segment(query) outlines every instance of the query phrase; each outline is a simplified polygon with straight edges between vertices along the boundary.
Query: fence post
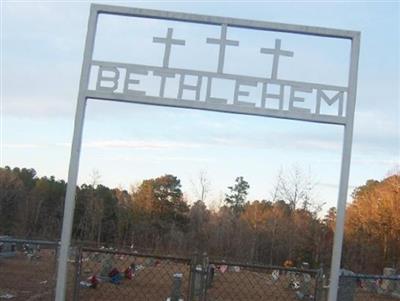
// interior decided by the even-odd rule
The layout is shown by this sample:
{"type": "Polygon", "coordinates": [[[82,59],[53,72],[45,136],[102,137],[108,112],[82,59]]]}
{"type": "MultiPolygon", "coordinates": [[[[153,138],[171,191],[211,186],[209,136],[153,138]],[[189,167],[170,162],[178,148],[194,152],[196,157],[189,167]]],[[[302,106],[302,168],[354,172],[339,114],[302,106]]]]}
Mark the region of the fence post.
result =
{"type": "Polygon", "coordinates": [[[55,287],[57,273],[58,259],[58,253],[59,245],[57,241],[53,246],[54,248],[54,269],[53,273],[52,284],[54,281],[54,283],[51,296],[51,300],[54,300],[55,298],[55,292],[56,294],[55,287]]]}
{"type": "Polygon", "coordinates": [[[314,300],[317,301],[325,301],[326,298],[324,296],[324,289],[323,272],[323,268],[320,268],[317,273],[316,276],[315,285],[315,289],[314,300]]]}
{"type": "MultiPolygon", "coordinates": [[[[382,281],[381,288],[383,289],[384,293],[388,294],[392,293],[395,289],[396,288],[396,284],[394,281],[386,279],[383,279],[382,281]]],[[[385,267],[383,270],[383,276],[395,276],[396,274],[396,269],[388,267],[385,267]]]]}
{"type": "Polygon", "coordinates": [[[190,263],[189,283],[188,301],[192,301],[194,300],[195,292],[196,271],[197,261],[198,255],[196,251],[192,256],[190,263]]]}
{"type": "Polygon", "coordinates": [[[181,286],[183,274],[181,273],[175,273],[173,276],[173,285],[170,300],[173,301],[180,301],[181,295],[181,286]]]}
{"type": "Polygon", "coordinates": [[[189,290],[189,300],[192,301],[196,300],[197,301],[205,301],[206,299],[207,282],[208,266],[208,257],[206,253],[203,253],[200,257],[197,252],[196,252],[192,258],[191,265],[190,281],[189,290]]]}
{"type": "Polygon", "coordinates": [[[201,272],[201,291],[200,300],[202,301],[206,301],[207,293],[208,273],[209,260],[207,254],[208,253],[203,253],[202,257],[201,272]]]}
{"type": "Polygon", "coordinates": [[[73,300],[75,301],[79,300],[80,279],[81,278],[82,258],[82,249],[79,245],[76,249],[77,251],[75,255],[75,274],[74,283],[73,296],[73,300]]]}

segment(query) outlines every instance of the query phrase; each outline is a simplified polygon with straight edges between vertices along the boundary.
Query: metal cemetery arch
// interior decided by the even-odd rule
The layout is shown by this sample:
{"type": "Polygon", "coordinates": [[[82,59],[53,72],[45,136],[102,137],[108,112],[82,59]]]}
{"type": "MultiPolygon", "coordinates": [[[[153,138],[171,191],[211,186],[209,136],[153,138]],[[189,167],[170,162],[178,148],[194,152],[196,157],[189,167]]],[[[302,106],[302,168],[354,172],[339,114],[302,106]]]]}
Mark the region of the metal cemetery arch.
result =
{"type": "Polygon", "coordinates": [[[57,277],[56,300],[61,301],[65,300],[68,252],[70,244],[75,203],[75,196],[86,102],[88,98],[176,107],[272,117],[340,125],[344,126],[344,133],[337,212],[337,218],[331,266],[329,301],[336,301],[340,267],[346,202],[348,186],[353,130],[360,37],[360,32],[333,29],[257,21],[152,10],[102,5],[92,5],[88,25],[75,120],[64,212],[62,234],[57,277]],[[350,62],[348,82],[346,87],[277,79],[279,56],[293,56],[293,52],[281,49],[281,40],[275,39],[275,49],[260,48],[260,53],[273,56],[272,72],[269,78],[223,73],[226,46],[239,46],[239,42],[227,39],[227,27],[280,32],[351,40],[350,62]],[[185,45],[185,41],[172,38],[174,29],[168,28],[166,37],[153,37],[153,42],[165,44],[163,66],[154,66],[98,61],[93,60],[93,52],[99,13],[121,16],[147,18],[221,26],[220,38],[210,37],[205,42],[219,47],[218,66],[216,72],[210,72],[169,67],[169,57],[172,46],[185,45]],[[131,79],[131,75],[145,75],[150,72],[161,78],[160,91],[158,97],[146,95],[143,91],[131,89],[130,85],[138,84],[139,80],[131,79]],[[211,96],[211,86],[213,78],[235,80],[233,103],[229,104],[227,100],[211,96]],[[261,106],[239,100],[239,96],[249,96],[248,92],[240,89],[245,86],[262,86],[261,106]],[[316,101],[315,112],[304,108],[297,107],[296,104],[303,102],[304,98],[296,96],[296,92],[308,92],[316,90],[316,101]],[[163,96],[167,77],[180,76],[178,95],[174,98],[163,96]],[[327,115],[320,112],[321,102],[331,105],[338,101],[338,115],[327,115]],[[90,72],[95,65],[99,69],[95,88],[89,90],[90,72]],[[283,110],[283,87],[290,87],[289,109],[283,110]],[[271,98],[279,101],[279,109],[266,108],[266,98],[271,98]],[[202,79],[207,81],[207,95],[203,101],[199,97],[202,79]],[[268,85],[279,85],[281,93],[273,94],[267,92],[268,85]],[[195,100],[183,99],[183,90],[195,92],[195,100]],[[197,77],[197,85],[185,83],[185,75],[197,77]],[[125,80],[120,78],[118,68],[126,70],[125,80]],[[123,81],[123,92],[114,92],[121,81],[123,81]],[[329,97],[324,91],[336,92],[334,96],[329,97]],[[111,83],[111,87],[102,85],[103,81],[111,83]],[[345,105],[344,100],[345,93],[347,95],[345,105]]]}

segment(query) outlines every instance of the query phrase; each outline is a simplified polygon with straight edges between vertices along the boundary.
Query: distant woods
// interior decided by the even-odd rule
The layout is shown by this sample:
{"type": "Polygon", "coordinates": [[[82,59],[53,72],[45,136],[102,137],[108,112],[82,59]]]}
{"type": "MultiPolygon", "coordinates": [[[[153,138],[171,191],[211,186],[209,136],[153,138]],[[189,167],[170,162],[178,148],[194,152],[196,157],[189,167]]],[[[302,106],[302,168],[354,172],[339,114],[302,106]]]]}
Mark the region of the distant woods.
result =
{"type": "MultiPolygon", "coordinates": [[[[288,259],[298,263],[306,261],[314,267],[329,267],[336,213],[334,208],[330,209],[324,218],[320,218],[312,194],[313,185],[304,175],[295,170],[293,173],[279,176],[270,200],[247,200],[250,185],[243,177],[239,177],[227,188],[223,204],[218,208],[209,209],[205,202],[209,195],[210,183],[204,173],[200,175],[196,195],[199,200],[190,205],[183,195],[180,180],[171,174],[145,180],[129,192],[116,188],[112,189],[97,183],[98,175],[94,175],[92,183],[78,186],[73,233],[74,239],[92,245],[102,245],[154,252],[188,255],[195,251],[206,252],[215,258],[280,265],[288,259]]],[[[396,173],[380,181],[370,180],[353,191],[353,200],[348,206],[346,218],[343,266],[357,272],[379,273],[386,266],[400,267],[400,178],[400,174],[396,173]]],[[[34,169],[0,167],[0,235],[6,234],[18,237],[50,239],[60,239],[66,182],[50,177],[37,177],[34,169]]]]}

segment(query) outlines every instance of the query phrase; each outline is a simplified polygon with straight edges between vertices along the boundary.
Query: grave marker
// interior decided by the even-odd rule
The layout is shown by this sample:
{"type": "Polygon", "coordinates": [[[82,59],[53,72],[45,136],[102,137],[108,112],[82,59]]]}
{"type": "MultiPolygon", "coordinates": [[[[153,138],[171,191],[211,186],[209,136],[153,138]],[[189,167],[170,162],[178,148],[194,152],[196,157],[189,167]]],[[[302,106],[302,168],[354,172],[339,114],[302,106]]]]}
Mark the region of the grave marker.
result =
{"type": "Polygon", "coordinates": [[[181,293],[181,287],[183,275],[182,273],[175,273],[173,276],[173,283],[171,295],[171,298],[168,299],[171,301],[180,301],[181,293]]]}
{"type": "MultiPolygon", "coordinates": [[[[384,293],[390,293],[394,291],[396,286],[396,285],[395,281],[391,280],[383,279],[382,282],[381,287],[384,293]]],[[[395,276],[396,274],[396,270],[393,268],[388,268],[388,267],[383,269],[383,275],[386,276],[395,276]]]]}

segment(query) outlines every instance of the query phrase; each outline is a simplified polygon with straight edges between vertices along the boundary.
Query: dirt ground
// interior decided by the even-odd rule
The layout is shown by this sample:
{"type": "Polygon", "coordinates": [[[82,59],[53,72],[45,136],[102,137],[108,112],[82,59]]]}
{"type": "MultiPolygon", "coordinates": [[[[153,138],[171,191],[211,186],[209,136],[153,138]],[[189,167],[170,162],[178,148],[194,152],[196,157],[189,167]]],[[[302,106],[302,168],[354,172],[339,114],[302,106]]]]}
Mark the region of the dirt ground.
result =
{"type": "MultiPolygon", "coordinates": [[[[187,296],[189,280],[189,267],[182,264],[177,264],[166,262],[162,262],[158,265],[153,267],[148,267],[137,272],[136,276],[131,280],[124,279],[121,284],[117,285],[109,283],[101,283],[98,288],[94,289],[86,288],[80,290],[80,297],[84,300],[128,300],[130,296],[134,300],[142,301],[146,300],[157,301],[165,301],[171,295],[173,280],[172,275],[177,272],[183,274],[183,278],[181,290],[182,295],[187,296]]],[[[235,272],[216,273],[212,286],[207,292],[207,300],[211,301],[216,300],[231,301],[269,300],[274,301],[276,300],[295,301],[295,291],[283,286],[287,284],[283,282],[272,283],[265,274],[260,277],[259,273],[255,273],[247,271],[237,273],[235,272]]],[[[187,300],[186,296],[183,300],[187,300]]]]}
{"type": "MultiPolygon", "coordinates": [[[[121,284],[117,285],[109,283],[101,283],[96,289],[84,288],[80,289],[80,294],[81,300],[110,300],[165,301],[171,294],[174,273],[183,273],[183,279],[181,289],[183,300],[187,300],[187,295],[189,283],[189,272],[190,268],[187,264],[165,261],[160,261],[157,265],[148,267],[137,272],[135,276],[130,280],[124,279],[121,284]]],[[[256,300],[275,301],[294,301],[299,300],[296,296],[296,291],[290,288],[288,284],[288,278],[283,275],[277,281],[273,281],[270,272],[251,271],[243,269],[239,272],[228,271],[224,273],[216,272],[212,286],[207,291],[207,301],[252,301],[256,300]]],[[[397,299],[375,295],[359,290],[354,301],[400,301],[397,299]]],[[[87,277],[93,273],[99,273],[100,265],[92,261],[88,261],[83,264],[83,270],[86,270],[86,274],[83,278],[87,277]]],[[[114,263],[121,271],[133,261],[137,264],[144,264],[143,259],[124,258],[123,260],[116,260],[114,263]]],[[[314,295],[315,280],[312,279],[310,287],[310,293],[314,295]]]]}
{"type": "Polygon", "coordinates": [[[0,296],[7,293],[15,296],[9,300],[21,301],[34,300],[51,300],[52,298],[54,284],[55,264],[55,256],[52,250],[42,250],[40,258],[31,260],[24,254],[19,252],[15,257],[0,259],[0,296]]]}
{"type": "MultiPolygon", "coordinates": [[[[79,292],[80,300],[92,300],[101,301],[105,300],[166,301],[171,294],[173,283],[173,274],[182,273],[183,277],[181,288],[182,297],[187,300],[190,266],[185,263],[167,260],[147,262],[143,258],[125,257],[115,257],[112,264],[121,272],[134,262],[137,266],[144,267],[138,270],[132,279],[123,279],[121,284],[114,284],[107,282],[102,282],[95,289],[80,287],[79,292]]],[[[55,272],[55,256],[52,250],[42,250],[38,259],[30,260],[20,252],[16,257],[0,259],[0,295],[7,293],[15,296],[9,300],[15,301],[54,300],[55,272]]],[[[288,282],[285,276],[281,276],[278,281],[273,281],[270,273],[243,270],[239,272],[228,271],[224,273],[216,272],[212,286],[207,292],[207,301],[251,301],[255,300],[280,301],[296,301],[296,291],[288,288],[288,282]]],[[[94,274],[100,274],[101,266],[101,259],[88,258],[83,262],[81,278],[82,282],[94,274]]],[[[363,291],[358,291],[355,301],[394,301],[398,299],[369,294],[363,291]]],[[[74,280],[74,265],[71,264],[68,285],[68,300],[72,300],[72,296],[74,280]]],[[[0,301],[6,300],[0,297],[0,301]]]]}
{"type": "MultiPolygon", "coordinates": [[[[50,249],[45,249],[40,251],[39,258],[30,260],[23,252],[17,252],[16,257],[4,258],[0,258],[0,301],[6,300],[17,301],[40,301],[54,300],[56,265],[56,258],[55,251],[50,249]],[[3,294],[10,294],[14,296],[12,299],[1,298],[3,294]]],[[[71,263],[68,269],[70,269],[68,285],[68,291],[67,295],[72,296],[73,272],[74,267],[71,263]]]]}

